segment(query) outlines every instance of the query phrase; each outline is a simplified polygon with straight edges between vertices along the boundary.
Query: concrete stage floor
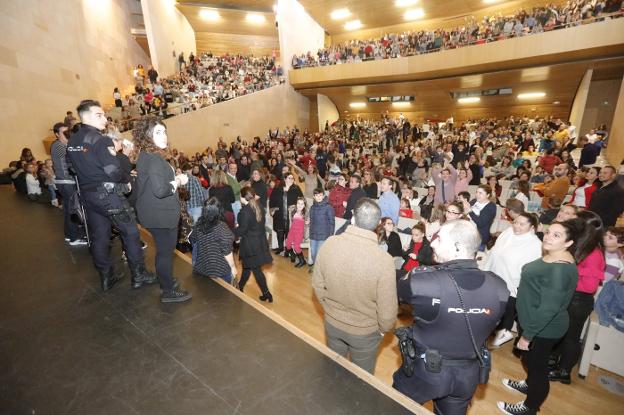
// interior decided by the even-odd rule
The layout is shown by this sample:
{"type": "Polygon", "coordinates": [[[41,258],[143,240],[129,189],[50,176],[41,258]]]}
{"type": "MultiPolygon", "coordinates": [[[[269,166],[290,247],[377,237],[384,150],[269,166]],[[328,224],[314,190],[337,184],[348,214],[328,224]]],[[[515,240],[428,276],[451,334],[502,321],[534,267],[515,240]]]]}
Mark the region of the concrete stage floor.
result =
{"type": "MultiPolygon", "coordinates": [[[[69,248],[63,241],[61,211],[46,205],[33,203],[15,194],[10,186],[0,186],[0,349],[0,414],[151,414],[402,414],[411,412],[398,402],[345,368],[213,281],[193,277],[191,267],[179,257],[175,259],[175,274],[194,297],[190,303],[178,305],[161,305],[158,285],[131,291],[128,268],[121,264],[127,275],[123,282],[105,294],[100,291],[98,278],[87,248],[69,248]]],[[[148,268],[153,269],[153,250],[151,245],[146,251],[148,268]]]]}

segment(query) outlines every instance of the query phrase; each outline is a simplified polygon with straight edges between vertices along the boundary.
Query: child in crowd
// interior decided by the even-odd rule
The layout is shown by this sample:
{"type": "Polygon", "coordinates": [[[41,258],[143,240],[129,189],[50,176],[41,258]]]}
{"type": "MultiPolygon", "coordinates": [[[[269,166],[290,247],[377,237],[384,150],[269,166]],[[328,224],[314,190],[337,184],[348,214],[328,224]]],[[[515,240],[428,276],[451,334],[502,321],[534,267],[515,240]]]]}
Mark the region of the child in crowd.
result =
{"type": "Polygon", "coordinates": [[[56,187],[54,182],[55,178],[55,174],[53,168],[53,164],[51,159],[46,159],[41,171],[45,181],[45,185],[49,191],[51,200],[51,204],[56,207],[60,207],[56,194],[56,187]]]}
{"type": "Polygon", "coordinates": [[[407,198],[402,198],[400,202],[399,216],[402,217],[413,219],[414,213],[411,207],[410,202],[407,198]]]}
{"type": "Polygon", "coordinates": [[[313,266],[315,262],[317,253],[322,245],[328,238],[334,234],[335,226],[335,212],[333,208],[329,203],[324,191],[322,188],[315,188],[313,197],[314,201],[310,209],[310,224],[309,231],[310,235],[311,265],[309,272],[313,272],[313,266]]]}
{"type": "Polygon", "coordinates": [[[42,195],[42,191],[39,182],[36,177],[36,167],[33,163],[26,164],[26,174],[27,194],[28,198],[32,201],[39,201],[42,195]]]}
{"type": "Polygon", "coordinates": [[[286,241],[286,251],[290,256],[291,262],[295,262],[295,267],[298,268],[304,266],[307,262],[303,255],[302,251],[301,244],[305,238],[309,224],[309,218],[307,215],[306,202],[304,198],[299,197],[295,205],[290,207],[289,206],[290,226],[286,241]]]}
{"type": "Polygon", "coordinates": [[[605,257],[606,265],[604,282],[614,279],[619,279],[624,272],[624,257],[621,250],[624,245],[624,228],[613,227],[609,227],[604,236],[603,243],[605,251],[605,257]]]}

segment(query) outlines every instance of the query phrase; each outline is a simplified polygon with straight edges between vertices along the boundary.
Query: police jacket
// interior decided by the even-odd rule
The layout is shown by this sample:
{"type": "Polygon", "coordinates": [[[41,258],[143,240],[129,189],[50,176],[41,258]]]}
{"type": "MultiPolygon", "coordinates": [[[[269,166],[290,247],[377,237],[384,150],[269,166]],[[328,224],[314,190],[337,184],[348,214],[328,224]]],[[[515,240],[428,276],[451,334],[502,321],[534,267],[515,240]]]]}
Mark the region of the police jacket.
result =
{"type": "Polygon", "coordinates": [[[464,313],[468,314],[475,342],[479,348],[495,328],[504,313],[509,294],[505,282],[494,273],[481,271],[474,260],[461,259],[448,262],[440,265],[419,267],[399,280],[397,287],[400,299],[413,305],[414,321],[412,327],[413,338],[421,351],[428,349],[438,350],[443,357],[451,359],[472,359],[476,357],[467,328],[464,313]],[[454,277],[461,291],[466,310],[461,307],[456,289],[448,275],[449,273],[454,277]]]}
{"type": "Polygon", "coordinates": [[[67,156],[70,163],[77,175],[80,187],[82,191],[95,191],[105,182],[122,183],[122,173],[113,142],[110,137],[102,135],[99,130],[94,127],[83,124],[79,130],[70,137],[67,148],[67,156]]]}
{"type": "Polygon", "coordinates": [[[171,182],[175,180],[174,169],[158,154],[141,151],[137,161],[137,179],[135,191],[137,195],[136,208],[139,221],[145,228],[177,228],[180,216],[180,204],[176,190],[171,182]]]}

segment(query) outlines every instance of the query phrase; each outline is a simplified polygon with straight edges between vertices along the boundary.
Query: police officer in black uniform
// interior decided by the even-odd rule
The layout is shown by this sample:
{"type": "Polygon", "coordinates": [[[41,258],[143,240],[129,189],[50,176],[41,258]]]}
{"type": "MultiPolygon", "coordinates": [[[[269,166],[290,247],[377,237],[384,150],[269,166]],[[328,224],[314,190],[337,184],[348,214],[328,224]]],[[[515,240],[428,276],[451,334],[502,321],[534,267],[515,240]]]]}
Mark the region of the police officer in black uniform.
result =
{"type": "Polygon", "coordinates": [[[471,222],[464,220],[453,220],[443,225],[432,245],[436,260],[440,265],[417,268],[400,280],[397,286],[400,300],[413,305],[414,324],[406,331],[412,338],[416,357],[413,361],[413,375],[409,376],[401,369],[394,373],[392,386],[420,404],[433,399],[435,414],[454,415],[465,414],[479,382],[480,361],[473,345],[464,313],[468,316],[474,342],[478,349],[483,345],[503,315],[509,294],[504,281],[493,273],[479,270],[474,259],[481,240],[476,227],[471,222]],[[460,302],[458,288],[462,297],[460,302]]]}
{"type": "Polygon", "coordinates": [[[102,291],[107,291],[124,276],[115,274],[109,252],[111,225],[115,224],[121,235],[132,275],[131,288],[139,288],[143,285],[157,283],[156,276],[146,271],[144,264],[144,258],[134,212],[123,195],[130,190],[127,183],[122,183],[122,172],[112,139],[100,133],[106,126],[107,120],[103,110],[97,101],[83,100],[76,109],[81,121],[81,128],[70,136],[67,149],[68,159],[77,176],[86,213],[91,239],[91,251],[95,265],[100,275],[102,291]]]}

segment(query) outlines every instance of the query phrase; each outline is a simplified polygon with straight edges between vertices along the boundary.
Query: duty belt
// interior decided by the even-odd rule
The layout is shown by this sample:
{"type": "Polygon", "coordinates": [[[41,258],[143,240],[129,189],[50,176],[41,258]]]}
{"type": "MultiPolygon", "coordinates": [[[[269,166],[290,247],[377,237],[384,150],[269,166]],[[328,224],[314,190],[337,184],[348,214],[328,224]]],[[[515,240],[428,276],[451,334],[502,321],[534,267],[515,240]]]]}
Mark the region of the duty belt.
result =
{"type": "Polygon", "coordinates": [[[75,180],[71,179],[55,179],[54,182],[56,184],[61,184],[76,185],[75,180]]]}
{"type": "MultiPolygon", "coordinates": [[[[461,359],[449,358],[442,356],[442,366],[464,366],[478,361],[477,357],[469,359],[461,359]]],[[[425,361],[426,349],[423,349],[416,347],[416,356],[425,361]]]]}

